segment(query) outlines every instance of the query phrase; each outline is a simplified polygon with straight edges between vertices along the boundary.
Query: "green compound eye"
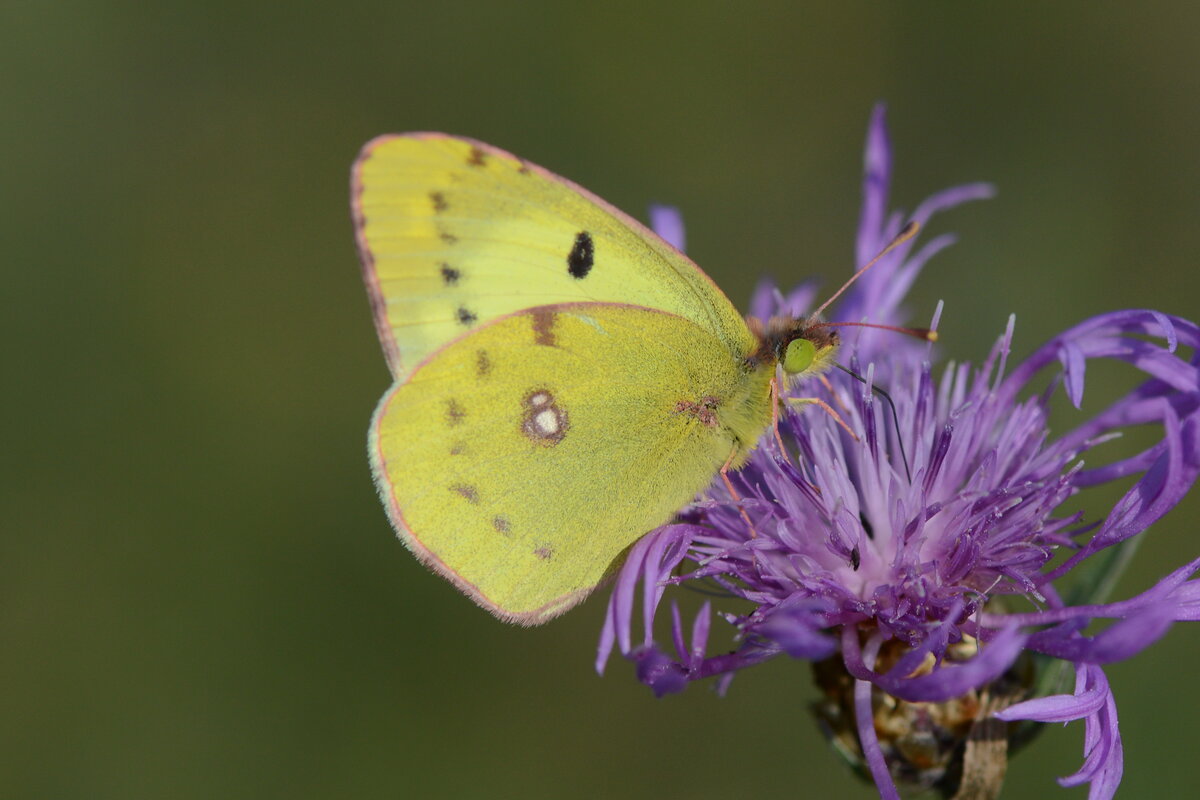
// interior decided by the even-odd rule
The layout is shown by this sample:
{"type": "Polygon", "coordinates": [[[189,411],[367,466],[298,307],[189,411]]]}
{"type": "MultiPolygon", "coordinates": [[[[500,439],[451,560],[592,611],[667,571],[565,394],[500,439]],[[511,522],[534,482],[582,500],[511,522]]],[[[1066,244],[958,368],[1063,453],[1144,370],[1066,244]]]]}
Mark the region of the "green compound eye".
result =
{"type": "Polygon", "coordinates": [[[783,359],[783,368],[787,374],[797,374],[809,369],[813,364],[816,358],[816,348],[812,341],[802,338],[797,338],[788,344],[783,359]]]}

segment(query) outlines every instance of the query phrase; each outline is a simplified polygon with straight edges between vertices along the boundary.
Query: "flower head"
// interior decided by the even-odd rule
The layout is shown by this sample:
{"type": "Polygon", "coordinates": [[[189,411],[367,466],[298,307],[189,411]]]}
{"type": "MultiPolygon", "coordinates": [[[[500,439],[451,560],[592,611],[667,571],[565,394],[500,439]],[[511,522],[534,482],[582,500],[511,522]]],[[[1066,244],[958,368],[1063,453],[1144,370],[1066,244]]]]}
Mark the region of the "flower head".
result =
{"type": "MultiPolygon", "coordinates": [[[[1122,760],[1115,705],[1101,665],[1129,657],[1158,639],[1174,621],[1200,618],[1200,582],[1190,579],[1200,560],[1185,565],[1136,598],[1108,604],[1075,601],[1063,588],[1078,566],[1107,560],[1179,502],[1200,473],[1200,329],[1191,322],[1155,311],[1132,310],[1100,315],[1062,332],[1013,368],[1007,363],[1014,331],[1012,319],[982,364],[933,367],[931,344],[861,328],[843,339],[842,360],[854,375],[836,373],[787,388],[778,439],[768,433],[742,470],[730,474],[736,497],[719,480],[679,520],[638,541],[617,578],[601,638],[598,667],[602,669],[614,647],[635,663],[638,678],[660,695],[683,690],[691,681],[714,676],[722,692],[737,671],[780,654],[811,661],[825,698],[818,710],[833,737],[867,769],[884,797],[897,797],[895,778],[927,786],[944,780],[961,737],[990,716],[1005,722],[1086,720],[1085,764],[1062,784],[1092,783],[1091,797],[1111,797],[1120,779],[1122,760]],[[1061,393],[1079,409],[1089,360],[1123,361],[1140,380],[1135,388],[1064,433],[1051,433],[1046,417],[1061,393]],[[667,587],[700,583],[719,592],[736,642],[733,651],[709,656],[712,601],[686,626],[676,605],[670,607],[671,650],[658,645],[654,624],[667,587]],[[1086,489],[1118,480],[1132,483],[1118,502],[1103,513],[1064,510],[1064,504],[1086,489]],[[1138,454],[1106,462],[1106,443],[1130,425],[1152,429],[1154,441],[1138,454]],[[1037,696],[1048,683],[1033,684],[1057,661],[1074,667],[1074,694],[1037,696]],[[924,712],[919,724],[904,716],[911,703],[938,704],[939,714],[924,712]],[[635,595],[642,587],[641,638],[634,641],[635,595]],[[812,406],[787,401],[821,398],[845,423],[812,406]],[[1097,634],[1087,628],[1096,618],[1116,620],[1097,634]],[[1050,367],[1058,367],[1047,383],[1036,382],[1050,367]]],[[[919,247],[909,240],[886,255],[841,301],[836,319],[902,325],[904,295],[927,260],[953,241],[944,235],[919,247]]],[[[886,211],[891,158],[882,109],[875,110],[867,139],[864,204],[856,249],[857,264],[864,264],[898,234],[907,218],[886,211]]],[[[752,302],[753,316],[801,315],[814,304],[808,285],[786,295],[763,283],[752,302]]],[[[938,211],[992,194],[988,185],[972,184],[936,194],[909,217],[922,224],[938,211]]],[[[657,211],[681,242],[683,228],[676,217],[657,211]]]]}

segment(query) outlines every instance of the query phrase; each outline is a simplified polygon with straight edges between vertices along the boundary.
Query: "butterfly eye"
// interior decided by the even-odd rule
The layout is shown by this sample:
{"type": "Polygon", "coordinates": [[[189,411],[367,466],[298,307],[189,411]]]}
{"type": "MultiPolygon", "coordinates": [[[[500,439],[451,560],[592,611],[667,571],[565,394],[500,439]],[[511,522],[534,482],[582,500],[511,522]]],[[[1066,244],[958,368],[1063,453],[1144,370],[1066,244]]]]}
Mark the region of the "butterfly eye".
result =
{"type": "Polygon", "coordinates": [[[804,338],[797,338],[788,344],[782,361],[785,372],[789,374],[797,374],[808,370],[814,363],[816,356],[816,348],[813,342],[804,338]]]}

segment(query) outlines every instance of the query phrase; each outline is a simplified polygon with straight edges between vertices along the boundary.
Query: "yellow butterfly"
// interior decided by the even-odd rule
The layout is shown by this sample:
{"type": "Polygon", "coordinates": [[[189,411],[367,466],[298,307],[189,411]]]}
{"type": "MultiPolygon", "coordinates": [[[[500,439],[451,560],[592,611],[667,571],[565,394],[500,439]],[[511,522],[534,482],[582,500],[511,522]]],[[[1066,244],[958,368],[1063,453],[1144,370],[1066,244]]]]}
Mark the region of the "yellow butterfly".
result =
{"type": "Polygon", "coordinates": [[[525,624],[542,623],[578,603],[620,564],[626,551],[643,534],[669,520],[719,473],[741,466],[773,419],[777,366],[789,375],[816,374],[832,364],[838,334],[812,319],[744,320],[721,290],[688,258],[643,225],[566,179],[484,143],[434,132],[379,137],[365,145],[352,171],[352,206],[358,246],[378,332],[395,383],[374,411],[368,448],[377,488],[397,533],[415,555],[497,617],[525,624]]]}

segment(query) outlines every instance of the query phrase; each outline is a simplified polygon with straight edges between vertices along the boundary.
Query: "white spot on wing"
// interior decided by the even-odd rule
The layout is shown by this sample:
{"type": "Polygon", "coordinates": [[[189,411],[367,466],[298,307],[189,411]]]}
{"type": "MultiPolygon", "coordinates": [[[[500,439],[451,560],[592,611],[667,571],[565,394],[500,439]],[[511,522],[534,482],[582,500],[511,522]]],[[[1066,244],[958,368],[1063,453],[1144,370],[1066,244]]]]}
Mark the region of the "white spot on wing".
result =
{"type": "Polygon", "coordinates": [[[545,446],[553,446],[562,441],[570,426],[567,412],[559,405],[552,391],[542,388],[530,392],[522,402],[523,409],[521,429],[526,436],[536,443],[545,446]]]}
{"type": "Polygon", "coordinates": [[[553,435],[558,432],[560,426],[557,413],[552,409],[546,409],[536,414],[533,419],[535,425],[539,433],[545,436],[553,435]]]}

